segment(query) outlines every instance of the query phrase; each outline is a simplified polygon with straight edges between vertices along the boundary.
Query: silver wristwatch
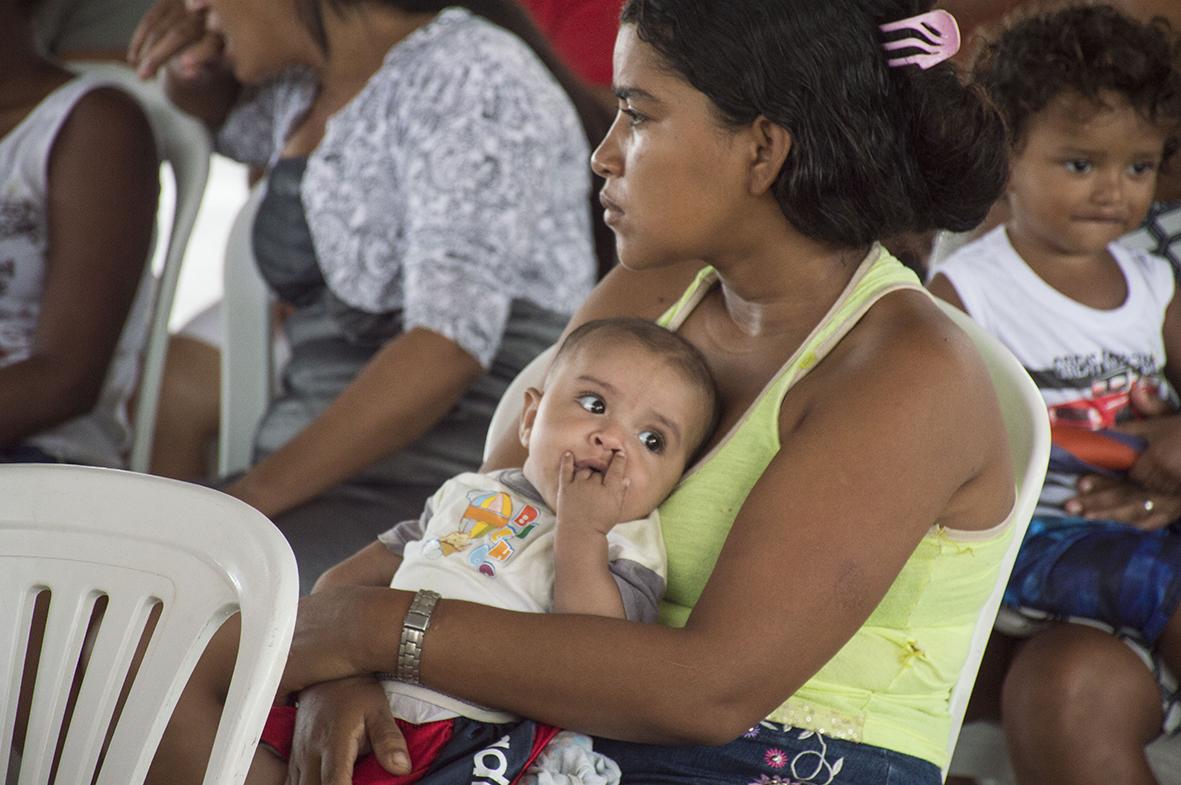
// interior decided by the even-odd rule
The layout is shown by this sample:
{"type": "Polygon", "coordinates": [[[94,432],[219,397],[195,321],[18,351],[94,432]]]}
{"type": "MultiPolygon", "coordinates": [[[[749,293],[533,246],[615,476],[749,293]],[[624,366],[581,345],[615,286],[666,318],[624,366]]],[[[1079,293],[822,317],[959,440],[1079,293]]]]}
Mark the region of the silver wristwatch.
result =
{"type": "Polygon", "coordinates": [[[436,592],[421,588],[416,593],[404,617],[399,646],[395,676],[398,681],[411,684],[420,684],[420,671],[422,652],[422,644],[425,632],[429,628],[432,612],[441,595],[436,592]]]}

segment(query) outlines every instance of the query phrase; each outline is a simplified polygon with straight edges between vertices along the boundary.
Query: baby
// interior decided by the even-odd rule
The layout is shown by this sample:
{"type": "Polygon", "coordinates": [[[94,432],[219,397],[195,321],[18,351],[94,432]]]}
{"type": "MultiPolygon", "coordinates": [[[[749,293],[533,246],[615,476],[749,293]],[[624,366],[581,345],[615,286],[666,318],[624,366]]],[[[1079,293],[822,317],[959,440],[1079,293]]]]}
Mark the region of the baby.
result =
{"type": "MultiPolygon", "coordinates": [[[[698,350],[665,329],[641,319],[613,319],[586,323],[567,337],[552,361],[541,389],[526,389],[519,437],[529,453],[522,468],[460,475],[446,482],[430,499],[420,519],[402,522],[378,538],[387,547],[390,587],[419,591],[411,612],[425,630],[434,601],[440,596],[521,611],[594,614],[647,622],[654,621],[665,585],[666,560],[657,509],[714,429],[718,408],[716,387],[698,350]]],[[[418,686],[416,659],[405,656],[414,633],[408,617],[397,673],[380,675],[392,709],[407,740],[417,782],[515,781],[559,730],[418,686]]],[[[289,747],[294,708],[274,709],[262,739],[283,756],[289,747]]],[[[387,773],[371,756],[358,762],[353,782],[395,784],[412,780],[387,773]]],[[[591,767],[608,774],[613,764],[590,756],[546,753],[558,768],[591,767]]],[[[531,652],[505,653],[505,667],[527,667],[531,652]]],[[[590,746],[564,733],[569,747],[590,746]]],[[[479,645],[479,630],[473,630],[473,645],[479,645]]]]}

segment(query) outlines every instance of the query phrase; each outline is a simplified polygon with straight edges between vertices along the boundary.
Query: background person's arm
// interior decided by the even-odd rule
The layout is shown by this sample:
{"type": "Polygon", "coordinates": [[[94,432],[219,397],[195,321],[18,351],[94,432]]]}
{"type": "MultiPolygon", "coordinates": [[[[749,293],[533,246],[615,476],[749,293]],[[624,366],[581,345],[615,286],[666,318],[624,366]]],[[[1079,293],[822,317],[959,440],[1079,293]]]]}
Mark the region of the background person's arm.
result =
{"type": "MultiPolygon", "coordinates": [[[[1171,413],[1125,423],[1119,426],[1120,431],[1140,436],[1148,440],[1148,446],[1139,457],[1129,473],[1129,478],[1151,492],[1173,495],[1181,493],[1181,414],[1171,413]]],[[[1165,377],[1175,391],[1181,390],[1181,307],[1181,298],[1176,293],[1166,310],[1163,328],[1163,334],[1166,356],[1165,377]]],[[[1157,406],[1164,407],[1164,401],[1143,401],[1141,407],[1157,406]]],[[[1139,501],[1143,501],[1145,495],[1141,494],[1139,501]]]]}
{"type": "Polygon", "coordinates": [[[50,156],[48,178],[48,236],[45,285],[31,357],[0,369],[0,445],[9,445],[91,410],[98,400],[109,365],[145,267],[155,216],[158,187],[158,167],[151,130],[138,104],[130,96],[112,88],[98,88],[81,98],[59,132],[50,156]]]}
{"type": "Polygon", "coordinates": [[[220,35],[207,31],[205,27],[205,12],[192,12],[187,9],[183,0],[158,0],[147,12],[133,33],[126,57],[142,79],[153,78],[162,67],[165,73],[165,88],[170,100],[185,112],[201,120],[213,131],[221,126],[241,91],[241,86],[234,77],[223,57],[223,41],[220,35]]]}
{"type": "Polygon", "coordinates": [[[402,449],[429,431],[457,403],[464,392],[483,371],[477,360],[449,339],[420,327],[391,339],[320,416],[284,446],[255,465],[242,478],[224,489],[272,517],[312,498],[356,474],[381,458],[402,449]]]}

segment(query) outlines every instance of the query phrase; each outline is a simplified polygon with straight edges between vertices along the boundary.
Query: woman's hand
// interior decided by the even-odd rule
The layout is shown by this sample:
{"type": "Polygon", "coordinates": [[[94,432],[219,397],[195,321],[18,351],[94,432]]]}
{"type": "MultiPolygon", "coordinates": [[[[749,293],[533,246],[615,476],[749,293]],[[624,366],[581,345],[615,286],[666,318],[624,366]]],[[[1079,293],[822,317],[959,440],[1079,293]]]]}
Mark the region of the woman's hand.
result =
{"type": "Polygon", "coordinates": [[[135,30],[129,46],[127,58],[141,78],[152,78],[161,66],[168,64],[172,77],[183,81],[196,81],[208,71],[223,66],[221,36],[206,30],[205,11],[190,11],[183,0],[159,0],[146,13],[135,30]]]}
{"type": "Polygon", "coordinates": [[[1168,415],[1129,422],[1116,426],[1117,431],[1145,438],[1149,445],[1138,458],[1129,473],[1131,479],[1152,490],[1170,494],[1181,492],[1181,415],[1168,415]]]}
{"type": "Polygon", "coordinates": [[[405,740],[392,715],[384,690],[372,676],[366,675],[316,685],[301,691],[286,785],[351,785],[353,769],[359,756],[372,753],[384,769],[392,774],[404,775],[410,773],[411,765],[405,740]]]}
{"type": "Polygon", "coordinates": [[[1066,502],[1065,509],[1070,514],[1092,519],[1114,520],[1145,530],[1156,530],[1164,527],[1181,517],[1181,495],[1153,492],[1128,479],[1098,475],[1087,475],[1080,479],[1078,484],[1079,494],[1066,502]]]}
{"type": "Polygon", "coordinates": [[[280,700],[320,683],[391,669],[396,659],[402,623],[412,594],[383,587],[339,586],[325,589],[300,600],[292,643],[278,693],[280,700]]]}

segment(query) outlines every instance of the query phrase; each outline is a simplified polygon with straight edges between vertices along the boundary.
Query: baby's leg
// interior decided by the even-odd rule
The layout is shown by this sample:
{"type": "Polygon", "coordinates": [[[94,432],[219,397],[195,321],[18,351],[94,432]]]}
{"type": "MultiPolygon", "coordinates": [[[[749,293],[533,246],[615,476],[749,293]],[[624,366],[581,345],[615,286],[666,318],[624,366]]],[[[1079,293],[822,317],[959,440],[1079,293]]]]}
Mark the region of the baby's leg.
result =
{"type": "MultiPolygon", "coordinates": [[[[226,621],[212,638],[184,690],[166,729],[146,780],[146,785],[199,785],[202,781],[224,704],[237,653],[240,630],[240,618],[236,615],[226,621]]],[[[273,754],[261,747],[255,754],[247,780],[248,785],[282,785],[286,776],[286,764],[273,754]]]]}

